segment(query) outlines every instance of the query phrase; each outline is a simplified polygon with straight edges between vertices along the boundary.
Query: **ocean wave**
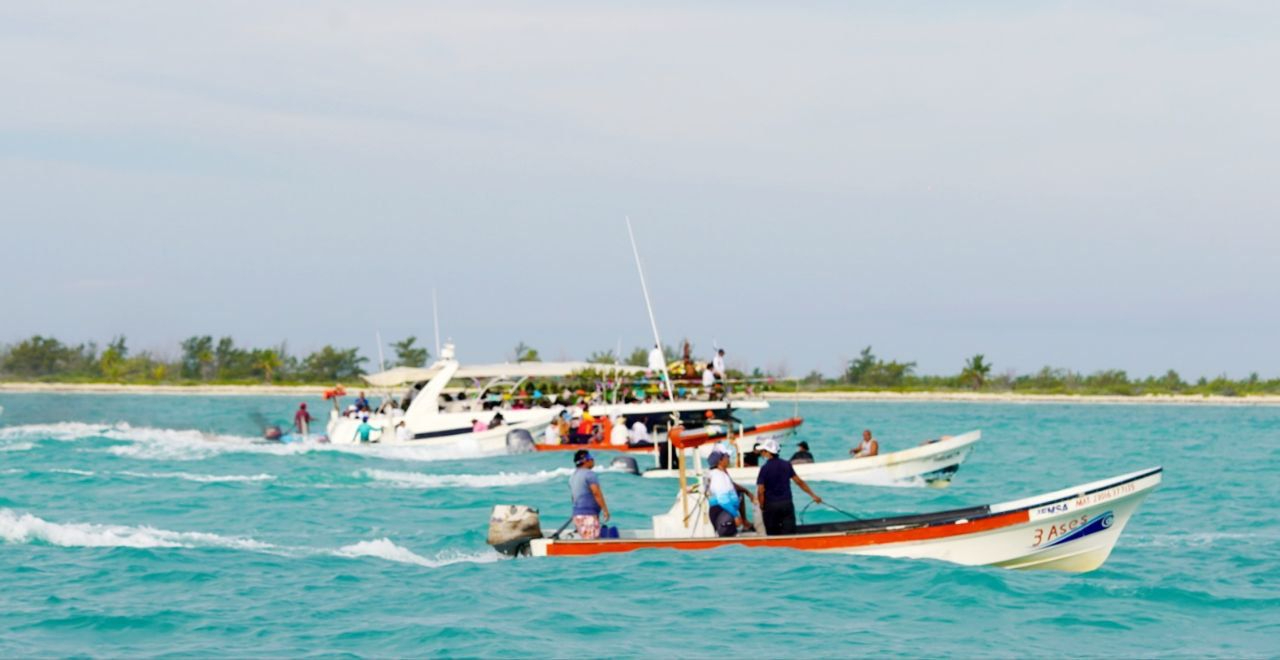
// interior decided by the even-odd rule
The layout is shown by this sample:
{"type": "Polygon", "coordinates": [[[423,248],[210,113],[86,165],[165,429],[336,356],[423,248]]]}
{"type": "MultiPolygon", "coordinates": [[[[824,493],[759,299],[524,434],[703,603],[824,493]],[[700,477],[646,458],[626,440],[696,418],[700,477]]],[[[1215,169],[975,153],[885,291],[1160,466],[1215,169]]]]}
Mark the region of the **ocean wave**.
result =
{"type": "Polygon", "coordinates": [[[0,439],[17,439],[34,438],[70,441],[100,438],[130,443],[106,448],[102,451],[121,457],[139,460],[192,461],[209,459],[227,453],[245,453],[284,456],[323,452],[332,452],[384,459],[426,462],[473,459],[493,454],[457,447],[423,447],[380,445],[336,445],[314,442],[282,444],[269,442],[256,437],[206,432],[192,429],[179,429],[136,427],[124,422],[113,424],[95,424],[79,422],[61,422],[49,424],[32,424],[0,428],[0,439]]]}
{"type": "Polygon", "coordinates": [[[461,563],[492,563],[500,560],[500,555],[493,551],[470,554],[442,552],[434,559],[429,559],[396,544],[386,537],[371,541],[364,541],[343,547],[332,553],[337,556],[352,558],[371,557],[402,563],[412,564],[429,568],[434,568],[461,563]]]}
{"type": "Polygon", "coordinates": [[[128,423],[107,424],[97,424],[78,422],[60,422],[44,424],[31,424],[0,427],[0,439],[7,439],[29,437],[35,436],[44,439],[60,440],[67,441],[99,436],[115,429],[129,429],[128,423]]]}
{"type": "Polygon", "coordinates": [[[276,476],[264,473],[255,475],[213,475],[195,474],[184,472],[156,473],[143,473],[127,471],[123,471],[118,474],[139,478],[162,479],[178,479],[202,483],[258,482],[275,480],[276,476]]]}
{"type": "Polygon", "coordinates": [[[53,468],[48,471],[52,473],[68,474],[80,476],[94,476],[96,473],[92,471],[83,470],[71,468],[53,468]]]}
{"type": "Polygon", "coordinates": [[[431,474],[373,469],[367,469],[356,472],[356,476],[364,476],[380,482],[384,482],[404,487],[439,488],[485,488],[524,485],[542,483],[569,476],[573,473],[573,468],[559,468],[531,473],[509,473],[503,472],[488,475],[474,474],[431,474]]]}
{"type": "Polygon", "coordinates": [[[0,445],[0,452],[12,452],[27,451],[34,448],[36,444],[29,442],[18,442],[9,444],[0,445]]]}
{"type": "Polygon", "coordinates": [[[1280,539],[1280,535],[1260,533],[1202,532],[1191,532],[1179,534],[1135,534],[1127,535],[1125,544],[1134,547],[1204,547],[1214,545],[1222,541],[1242,543],[1257,542],[1268,544],[1273,544],[1280,539]]]}
{"type": "Polygon", "coordinates": [[[84,523],[54,523],[27,513],[20,514],[10,509],[0,509],[0,541],[11,544],[41,543],[64,547],[103,548],[220,548],[289,556],[325,555],[354,559],[373,558],[431,568],[436,568],[461,563],[489,563],[499,561],[501,557],[495,552],[464,553],[453,551],[442,551],[433,559],[424,557],[385,538],[360,542],[333,550],[315,548],[280,546],[246,537],[232,537],[202,532],[180,532],[149,527],[84,523]]]}
{"type": "Polygon", "coordinates": [[[0,539],[13,544],[40,542],[63,547],[113,547],[146,548],[214,547],[260,551],[270,550],[276,546],[255,540],[200,532],[177,532],[144,526],[140,527],[81,523],[54,523],[26,513],[20,515],[10,509],[0,509],[0,539]]]}

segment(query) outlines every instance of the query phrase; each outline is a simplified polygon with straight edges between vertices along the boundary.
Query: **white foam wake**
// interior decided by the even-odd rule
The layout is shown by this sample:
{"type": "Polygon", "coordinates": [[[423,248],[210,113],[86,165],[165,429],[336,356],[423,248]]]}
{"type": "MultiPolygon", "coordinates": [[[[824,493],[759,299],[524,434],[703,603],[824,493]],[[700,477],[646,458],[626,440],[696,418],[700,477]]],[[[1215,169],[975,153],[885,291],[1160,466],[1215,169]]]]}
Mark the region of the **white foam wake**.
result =
{"type": "Polygon", "coordinates": [[[176,532],[143,526],[139,527],[77,523],[63,524],[49,522],[29,514],[19,515],[8,509],[0,509],[0,538],[9,543],[42,542],[65,547],[121,547],[144,548],[215,547],[262,551],[273,549],[273,545],[249,539],[223,536],[198,532],[176,532]]]}
{"type": "Polygon", "coordinates": [[[428,559],[394,543],[385,537],[371,541],[364,541],[341,548],[333,553],[338,556],[353,558],[362,557],[370,557],[431,568],[435,568],[460,563],[490,563],[500,560],[500,555],[493,551],[473,554],[442,553],[434,559],[428,559]]]}
{"type": "Polygon", "coordinates": [[[266,442],[260,438],[227,434],[210,433],[191,429],[177,429],[134,427],[127,423],[95,424],[76,422],[0,427],[0,439],[38,438],[65,441],[99,438],[131,443],[105,448],[106,452],[123,457],[141,460],[164,460],[191,461],[207,459],[225,453],[248,453],[284,456],[321,452],[338,452],[386,459],[428,462],[477,458],[487,455],[476,450],[462,447],[424,447],[369,445],[332,445],[315,442],[283,444],[266,442]]]}
{"type": "Polygon", "coordinates": [[[32,424],[0,427],[0,439],[22,438],[36,436],[41,438],[57,440],[74,440],[98,436],[118,428],[128,428],[128,424],[94,424],[78,422],[60,422],[47,424],[32,424]]]}
{"type": "Polygon", "coordinates": [[[140,478],[161,479],[178,479],[202,483],[254,482],[275,480],[276,476],[264,473],[255,475],[213,475],[195,474],[184,472],[156,473],[146,473],[123,471],[118,474],[140,478]]]}
{"type": "Polygon", "coordinates": [[[542,483],[571,475],[574,470],[570,468],[560,468],[532,473],[500,473],[487,475],[467,474],[430,474],[372,469],[362,470],[356,473],[378,481],[392,484],[403,487],[424,488],[486,488],[523,485],[542,483]]]}
{"type": "Polygon", "coordinates": [[[0,509],[0,541],[11,544],[42,543],[64,547],[181,548],[222,548],[289,556],[325,555],[356,559],[365,557],[432,568],[461,563],[487,563],[499,561],[500,556],[492,551],[469,554],[445,551],[433,559],[426,558],[385,538],[360,542],[334,550],[280,546],[245,537],[231,537],[201,532],[180,532],[141,526],[108,525],[85,523],[53,523],[27,513],[19,514],[9,509],[0,509]]]}

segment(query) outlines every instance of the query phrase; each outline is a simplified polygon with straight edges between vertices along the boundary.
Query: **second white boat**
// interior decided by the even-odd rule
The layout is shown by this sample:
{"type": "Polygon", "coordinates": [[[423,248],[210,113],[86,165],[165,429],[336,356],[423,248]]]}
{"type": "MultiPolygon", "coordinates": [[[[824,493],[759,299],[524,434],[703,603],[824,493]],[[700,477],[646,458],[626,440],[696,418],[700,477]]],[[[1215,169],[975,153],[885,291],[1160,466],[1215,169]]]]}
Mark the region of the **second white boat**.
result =
{"type": "MultiPolygon", "coordinates": [[[[919,486],[946,487],[960,466],[969,456],[974,446],[981,438],[981,431],[975,430],[960,435],[944,436],[941,440],[894,452],[868,457],[806,463],[792,463],[796,473],[806,481],[821,481],[880,486],[919,486]]],[[[759,468],[752,466],[730,467],[729,473],[735,480],[754,483],[759,468]]],[[[674,469],[652,469],[641,473],[645,478],[676,478],[679,472],[674,469]]],[[[700,472],[704,467],[700,455],[698,466],[691,468],[700,472]]]]}

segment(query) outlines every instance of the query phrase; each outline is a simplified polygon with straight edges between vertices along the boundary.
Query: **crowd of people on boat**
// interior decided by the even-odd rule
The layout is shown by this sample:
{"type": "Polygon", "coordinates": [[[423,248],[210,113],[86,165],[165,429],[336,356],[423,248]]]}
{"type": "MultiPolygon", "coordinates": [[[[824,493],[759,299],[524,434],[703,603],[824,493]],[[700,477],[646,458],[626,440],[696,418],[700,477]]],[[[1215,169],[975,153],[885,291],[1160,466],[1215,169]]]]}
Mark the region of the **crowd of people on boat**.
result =
{"type": "Polygon", "coordinates": [[[607,445],[617,447],[649,447],[653,445],[648,428],[643,418],[639,416],[628,417],[621,415],[610,417],[591,415],[589,405],[583,404],[562,411],[548,425],[543,434],[542,443],[548,445],[607,445]]]}

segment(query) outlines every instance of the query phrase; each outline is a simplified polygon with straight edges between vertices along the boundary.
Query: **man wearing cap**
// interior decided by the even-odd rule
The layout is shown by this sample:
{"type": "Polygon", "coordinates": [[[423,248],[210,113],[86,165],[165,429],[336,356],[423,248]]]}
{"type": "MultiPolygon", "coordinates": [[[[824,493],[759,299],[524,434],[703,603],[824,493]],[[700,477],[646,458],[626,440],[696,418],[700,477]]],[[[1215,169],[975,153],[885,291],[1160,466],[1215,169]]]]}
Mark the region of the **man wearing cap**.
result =
{"type": "Polygon", "coordinates": [[[740,494],[756,502],[749,490],[735,483],[727,472],[730,456],[717,448],[708,456],[708,463],[711,467],[707,475],[707,492],[710,505],[708,512],[710,521],[717,535],[723,537],[736,536],[740,527],[746,526],[740,494]]]}
{"type": "Polygon", "coordinates": [[[779,456],[779,447],[776,440],[769,438],[760,443],[759,449],[761,456],[766,459],[765,465],[759,469],[757,480],[757,496],[760,503],[766,534],[771,536],[791,534],[795,533],[795,513],[790,484],[793,481],[817,503],[822,503],[822,499],[811,490],[805,481],[796,474],[791,464],[779,456]]]}
{"type": "Polygon", "coordinates": [[[601,516],[607,522],[611,517],[596,474],[592,471],[595,464],[594,457],[586,450],[578,450],[574,455],[575,470],[569,481],[573,505],[572,520],[580,539],[598,539],[600,534],[601,516]]]}

